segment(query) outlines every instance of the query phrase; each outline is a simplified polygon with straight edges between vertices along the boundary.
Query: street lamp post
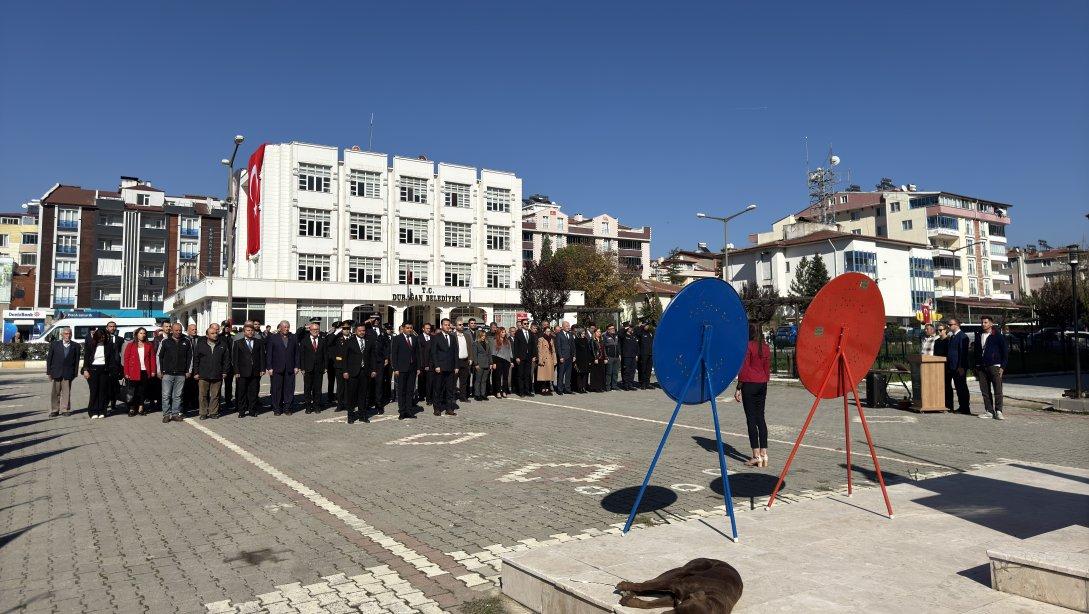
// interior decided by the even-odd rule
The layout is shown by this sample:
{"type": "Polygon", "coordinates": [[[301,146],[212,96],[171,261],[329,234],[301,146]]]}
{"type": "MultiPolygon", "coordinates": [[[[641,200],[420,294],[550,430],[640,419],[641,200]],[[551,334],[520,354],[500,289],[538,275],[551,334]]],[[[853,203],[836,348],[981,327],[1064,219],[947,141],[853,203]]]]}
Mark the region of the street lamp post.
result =
{"type": "Polygon", "coordinates": [[[1079,330],[1079,305],[1077,285],[1078,279],[1078,268],[1079,262],[1077,249],[1072,249],[1069,254],[1069,263],[1071,268],[1072,278],[1073,322],[1073,333],[1075,360],[1075,373],[1074,398],[1078,399],[1082,399],[1082,388],[1080,363],[1079,330]]]}
{"type": "Polygon", "coordinates": [[[732,219],[757,208],[757,204],[750,204],[742,210],[729,216],[722,217],[707,215],[701,212],[696,214],[696,218],[705,219],[716,220],[723,223],[724,240],[723,253],[722,280],[729,282],[728,265],[728,223],[732,219]]]}
{"type": "Polygon", "coordinates": [[[227,177],[227,190],[226,194],[227,216],[225,236],[226,246],[225,250],[227,267],[227,296],[226,300],[227,320],[233,329],[233,278],[234,260],[235,200],[233,195],[234,189],[234,171],[233,166],[239,147],[244,140],[244,136],[239,134],[234,137],[234,148],[230,158],[221,160],[228,172],[227,177]]]}

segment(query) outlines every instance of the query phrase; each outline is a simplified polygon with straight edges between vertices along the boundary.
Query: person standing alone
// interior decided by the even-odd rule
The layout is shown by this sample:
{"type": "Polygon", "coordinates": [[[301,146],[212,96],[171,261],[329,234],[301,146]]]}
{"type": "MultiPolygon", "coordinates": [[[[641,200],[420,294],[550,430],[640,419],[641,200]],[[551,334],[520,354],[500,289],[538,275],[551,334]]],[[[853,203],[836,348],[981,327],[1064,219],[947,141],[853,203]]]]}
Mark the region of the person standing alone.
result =
{"type": "Polygon", "coordinates": [[[770,350],[764,341],[759,325],[750,325],[749,339],[743,363],[738,375],[738,383],[734,399],[743,403],[752,456],[744,465],[754,467],[766,467],[768,462],[767,448],[768,444],[768,432],[765,416],[765,407],[768,383],[770,376],[770,350]]]}
{"type": "Polygon", "coordinates": [[[71,382],[75,378],[79,365],[82,348],[71,340],[72,332],[70,326],[61,330],[61,339],[53,341],[50,345],[46,358],[47,374],[52,383],[51,394],[51,406],[49,417],[55,417],[62,413],[66,416],[70,415],[70,404],[71,382]]]}
{"type": "Polygon", "coordinates": [[[1001,334],[990,316],[982,316],[982,331],[976,334],[974,349],[975,374],[979,383],[984,403],[984,413],[980,414],[981,418],[992,418],[1004,421],[1002,384],[1004,372],[1008,359],[1008,345],[1005,336],[1001,334]]]}

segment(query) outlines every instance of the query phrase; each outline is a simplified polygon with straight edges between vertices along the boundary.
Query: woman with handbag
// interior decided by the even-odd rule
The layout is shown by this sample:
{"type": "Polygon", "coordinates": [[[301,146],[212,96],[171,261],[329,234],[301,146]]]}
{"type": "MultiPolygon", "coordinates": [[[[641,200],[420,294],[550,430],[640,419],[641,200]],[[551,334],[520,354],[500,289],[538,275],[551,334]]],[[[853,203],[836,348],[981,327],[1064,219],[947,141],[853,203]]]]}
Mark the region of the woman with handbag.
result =
{"type": "Polygon", "coordinates": [[[126,381],[126,399],[128,403],[128,416],[145,415],[144,400],[148,397],[150,382],[156,372],[156,361],[154,345],[147,340],[147,330],[142,327],[136,330],[132,341],[126,344],[123,351],[123,370],[126,381]]]}

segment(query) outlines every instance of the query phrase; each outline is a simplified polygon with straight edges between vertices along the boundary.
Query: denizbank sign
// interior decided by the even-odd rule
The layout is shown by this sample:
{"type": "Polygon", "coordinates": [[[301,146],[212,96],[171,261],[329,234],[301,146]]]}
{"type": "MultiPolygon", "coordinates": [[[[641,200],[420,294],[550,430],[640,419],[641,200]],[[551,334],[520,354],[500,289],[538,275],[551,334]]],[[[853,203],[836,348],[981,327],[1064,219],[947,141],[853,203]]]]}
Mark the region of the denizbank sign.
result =
{"type": "MultiPolygon", "coordinates": [[[[391,300],[412,303],[461,303],[466,302],[461,293],[453,294],[439,294],[435,288],[425,286],[420,288],[419,293],[414,292],[409,287],[405,293],[393,293],[391,300]]],[[[449,292],[445,287],[441,292],[449,292]]]]}

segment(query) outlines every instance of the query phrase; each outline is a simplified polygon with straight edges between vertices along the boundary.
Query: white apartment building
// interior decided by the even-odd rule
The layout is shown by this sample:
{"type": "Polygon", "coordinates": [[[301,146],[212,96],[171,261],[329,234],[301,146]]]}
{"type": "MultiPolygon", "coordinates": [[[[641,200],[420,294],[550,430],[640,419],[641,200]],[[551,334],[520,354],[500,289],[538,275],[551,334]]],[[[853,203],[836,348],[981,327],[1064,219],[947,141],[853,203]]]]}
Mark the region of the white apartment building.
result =
{"type": "Polygon", "coordinates": [[[903,325],[912,324],[918,305],[933,293],[934,276],[931,267],[930,247],[925,244],[828,230],[820,230],[804,235],[769,241],[759,245],[730,251],[729,268],[732,283],[739,293],[746,283],[774,289],[782,296],[788,296],[801,258],[822,258],[831,278],[850,271],[863,273],[875,279],[882,293],[887,318],[903,325]]]}
{"type": "MultiPolygon", "coordinates": [[[[1005,285],[1012,280],[1002,265],[1007,262],[1007,227],[1011,222],[1008,211],[1011,205],[942,191],[919,191],[908,188],[900,191],[872,192],[839,192],[832,197],[836,224],[841,231],[869,237],[888,238],[929,245],[934,271],[934,296],[940,312],[951,315],[955,304],[958,312],[991,308],[1013,308],[1012,296],[1005,285]]],[[[772,235],[778,235],[784,226],[818,218],[817,206],[812,206],[775,224],[772,235]]],[[[766,238],[762,233],[756,241],[761,242],[766,238]]]]}
{"type": "MultiPolygon", "coordinates": [[[[512,173],[402,157],[388,158],[387,154],[295,142],[266,145],[261,180],[261,228],[249,228],[247,220],[249,178],[242,174],[236,237],[233,319],[237,322],[252,319],[273,323],[284,319],[299,327],[314,317],[321,318],[324,328],[337,319],[360,320],[373,310],[387,322],[436,322],[443,317],[460,316],[510,325],[520,310],[521,259],[515,242],[519,235],[522,180],[512,173]],[[259,232],[261,251],[255,258],[245,256],[249,233],[259,232]]],[[[225,278],[205,278],[167,298],[166,308],[178,317],[202,323],[227,319],[225,278]]],[[[570,306],[582,306],[584,299],[582,292],[572,292],[570,306]]]]}
{"type": "Polygon", "coordinates": [[[562,212],[560,203],[552,202],[547,196],[536,194],[522,201],[522,258],[524,262],[539,261],[546,237],[551,244],[553,251],[571,245],[579,244],[591,246],[602,252],[609,251],[617,253],[619,267],[648,280],[651,276],[650,242],[651,238],[651,227],[645,226],[636,228],[620,224],[619,219],[608,214],[586,217],[581,214],[570,216],[562,212]]]}

